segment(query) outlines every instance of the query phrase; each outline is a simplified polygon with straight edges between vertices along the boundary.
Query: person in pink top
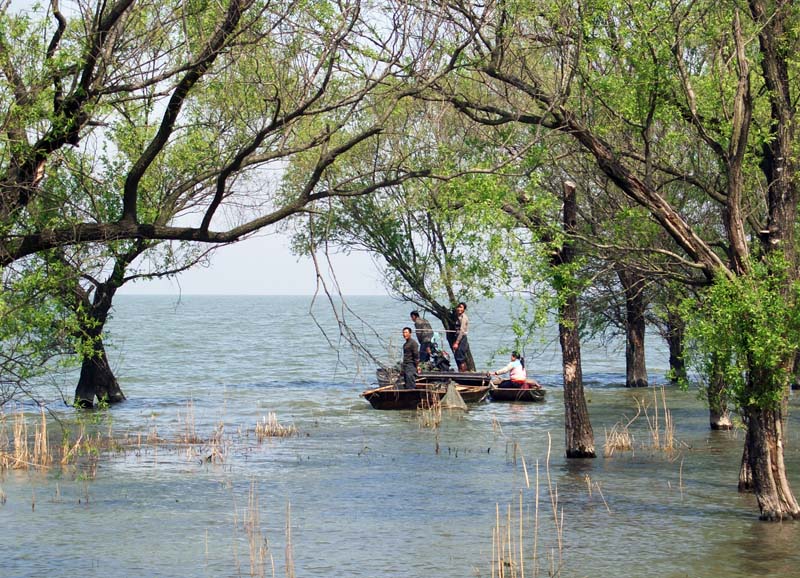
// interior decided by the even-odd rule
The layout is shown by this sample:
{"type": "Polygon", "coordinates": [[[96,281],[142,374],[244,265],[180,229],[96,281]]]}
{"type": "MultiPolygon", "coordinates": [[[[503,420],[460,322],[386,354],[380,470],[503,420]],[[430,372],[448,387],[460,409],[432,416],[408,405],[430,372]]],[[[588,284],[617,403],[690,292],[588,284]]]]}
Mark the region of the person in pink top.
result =
{"type": "Polygon", "coordinates": [[[524,365],[524,360],[517,351],[511,352],[511,362],[504,367],[491,373],[497,375],[508,373],[510,378],[501,381],[498,387],[502,388],[515,388],[526,389],[530,387],[527,381],[527,374],[524,365]]]}

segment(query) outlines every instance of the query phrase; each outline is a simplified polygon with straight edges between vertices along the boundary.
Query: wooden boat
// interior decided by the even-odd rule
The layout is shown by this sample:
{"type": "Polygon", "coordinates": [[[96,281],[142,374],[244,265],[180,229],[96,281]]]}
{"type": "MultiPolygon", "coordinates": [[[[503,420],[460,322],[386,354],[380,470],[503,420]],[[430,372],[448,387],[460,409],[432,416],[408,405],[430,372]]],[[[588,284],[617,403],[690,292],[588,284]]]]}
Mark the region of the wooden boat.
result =
{"type": "Polygon", "coordinates": [[[491,375],[487,372],[449,372],[432,371],[428,372],[419,372],[417,375],[417,381],[438,383],[453,381],[460,385],[485,386],[491,384],[491,375]]]}
{"type": "Polygon", "coordinates": [[[545,390],[540,388],[530,388],[526,389],[516,388],[502,388],[492,387],[489,392],[489,396],[492,401],[525,402],[540,402],[544,401],[545,395],[545,390]]]}
{"type": "MultiPolygon", "coordinates": [[[[423,383],[417,382],[417,389],[399,389],[391,385],[384,386],[368,390],[361,394],[375,409],[386,410],[411,410],[421,408],[432,407],[440,403],[447,391],[446,383],[423,383]]],[[[481,386],[467,385],[468,386],[458,385],[457,390],[466,404],[479,403],[486,398],[490,388],[486,385],[481,386]]]]}
{"type": "MultiPolygon", "coordinates": [[[[444,384],[452,381],[460,385],[489,386],[491,382],[491,377],[489,373],[483,372],[424,371],[417,373],[416,379],[418,386],[425,383],[444,384]]],[[[379,386],[389,386],[400,387],[403,383],[403,378],[399,368],[382,366],[376,370],[376,374],[379,386]]]]}

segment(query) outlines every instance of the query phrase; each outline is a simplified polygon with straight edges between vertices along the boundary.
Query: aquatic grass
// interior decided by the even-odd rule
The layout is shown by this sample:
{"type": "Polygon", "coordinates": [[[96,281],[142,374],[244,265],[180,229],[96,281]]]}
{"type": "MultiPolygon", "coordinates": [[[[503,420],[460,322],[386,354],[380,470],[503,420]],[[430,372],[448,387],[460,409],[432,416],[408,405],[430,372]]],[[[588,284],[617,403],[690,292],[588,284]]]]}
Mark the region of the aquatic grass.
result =
{"type": "Polygon", "coordinates": [[[442,421],[442,405],[439,403],[435,403],[431,404],[422,404],[417,410],[416,415],[419,426],[422,429],[430,429],[434,430],[438,428],[442,421]]]}
{"type": "Polygon", "coordinates": [[[15,411],[13,418],[12,437],[8,435],[6,415],[4,413],[0,422],[0,469],[15,469],[48,468],[52,462],[53,458],[48,441],[46,416],[43,408],[41,408],[41,419],[34,424],[33,447],[30,446],[28,421],[22,410],[15,411]]]}
{"type": "MultiPolygon", "coordinates": [[[[234,564],[237,575],[242,575],[241,562],[239,558],[237,533],[239,526],[243,530],[248,548],[249,576],[259,578],[265,578],[269,571],[272,578],[276,578],[276,563],[267,534],[262,528],[258,494],[255,479],[250,484],[246,509],[241,514],[234,504],[234,535],[233,550],[234,564]]],[[[295,578],[295,572],[291,531],[291,504],[287,502],[285,532],[285,578],[295,578]]]]}
{"type": "Polygon", "coordinates": [[[648,412],[649,404],[643,399],[636,398],[637,406],[646,419],[650,435],[650,448],[657,451],[662,451],[671,455],[677,448],[677,443],[674,434],[674,424],[671,413],[667,406],[665,388],[661,386],[661,403],[664,411],[659,419],[659,408],[658,389],[653,389],[653,416],[648,412]]]}
{"type": "Polygon", "coordinates": [[[269,438],[277,437],[281,438],[293,436],[298,434],[297,428],[293,425],[284,426],[280,424],[274,412],[270,412],[267,416],[262,416],[262,420],[257,422],[255,429],[256,438],[260,443],[269,438]]]}
{"type": "MultiPolygon", "coordinates": [[[[183,417],[183,426],[184,432],[182,438],[183,443],[188,444],[195,444],[202,443],[202,439],[197,434],[195,426],[194,408],[193,401],[189,400],[187,403],[186,413],[183,417]]],[[[180,423],[182,418],[180,411],[177,411],[177,418],[180,423]]]]}
{"type": "Polygon", "coordinates": [[[614,424],[610,430],[605,429],[604,457],[612,457],[617,452],[629,451],[633,453],[636,447],[635,438],[632,432],[632,426],[643,416],[647,426],[647,440],[640,445],[643,449],[665,453],[668,457],[673,458],[680,444],[675,437],[675,427],[672,416],[667,404],[665,387],[653,389],[653,402],[645,398],[634,397],[637,409],[636,415],[624,422],[620,421],[614,424]]]}
{"type": "Polygon", "coordinates": [[[180,432],[171,439],[160,436],[155,423],[151,424],[147,433],[138,432],[133,434],[117,435],[109,424],[108,430],[88,433],[87,429],[92,423],[80,418],[74,424],[59,420],[61,440],[50,440],[56,436],[50,431],[46,414],[42,407],[38,420],[27,416],[20,410],[13,414],[13,420],[9,428],[9,420],[5,414],[0,414],[0,472],[12,469],[30,469],[49,470],[55,464],[64,471],[77,466],[80,470],[79,477],[94,477],[100,457],[105,454],[133,450],[137,455],[141,455],[143,447],[151,448],[156,452],[161,448],[171,451],[186,451],[191,460],[201,455],[206,462],[224,463],[231,442],[225,435],[223,423],[218,424],[210,438],[206,439],[196,433],[188,437],[187,431],[180,432]]]}
{"type": "Polygon", "coordinates": [[[544,467],[549,503],[543,506],[542,487],[540,464],[536,461],[532,504],[533,510],[531,521],[531,505],[525,506],[525,493],[531,489],[531,482],[524,457],[520,454],[522,466],[525,473],[525,488],[521,489],[512,503],[507,504],[502,516],[500,505],[496,504],[495,525],[492,531],[491,578],[524,578],[528,576],[535,578],[546,572],[547,576],[553,577],[560,576],[564,567],[563,550],[564,513],[558,498],[558,486],[553,480],[550,471],[551,439],[548,432],[548,449],[544,467]],[[548,537],[543,533],[549,529],[548,537]]]}

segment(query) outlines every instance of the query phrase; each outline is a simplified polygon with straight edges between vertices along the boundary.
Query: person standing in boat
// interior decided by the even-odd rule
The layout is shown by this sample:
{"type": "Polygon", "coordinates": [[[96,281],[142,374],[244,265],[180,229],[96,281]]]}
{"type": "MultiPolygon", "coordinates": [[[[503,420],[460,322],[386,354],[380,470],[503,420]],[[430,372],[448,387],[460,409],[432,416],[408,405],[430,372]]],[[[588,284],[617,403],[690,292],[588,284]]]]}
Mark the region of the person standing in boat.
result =
{"type": "Polygon", "coordinates": [[[403,347],[402,370],[404,389],[415,389],[416,385],[416,376],[420,358],[419,351],[419,347],[417,343],[412,337],[412,330],[408,327],[404,327],[402,333],[405,341],[403,347]]]}
{"type": "Polygon", "coordinates": [[[530,389],[527,379],[527,374],[524,365],[524,360],[517,351],[511,352],[511,360],[509,364],[502,368],[491,373],[494,375],[509,373],[509,378],[502,381],[497,386],[501,388],[507,388],[530,389]]]}
{"type": "Polygon", "coordinates": [[[461,302],[456,306],[455,313],[455,326],[456,336],[452,346],[458,371],[463,372],[467,372],[467,359],[469,351],[468,335],[469,327],[469,319],[466,313],[467,306],[465,302],[461,302]]]}
{"type": "Polygon", "coordinates": [[[418,311],[415,310],[410,313],[411,320],[414,321],[416,338],[419,343],[419,362],[426,362],[430,361],[431,349],[431,343],[433,336],[433,330],[429,321],[421,317],[418,311]]]}

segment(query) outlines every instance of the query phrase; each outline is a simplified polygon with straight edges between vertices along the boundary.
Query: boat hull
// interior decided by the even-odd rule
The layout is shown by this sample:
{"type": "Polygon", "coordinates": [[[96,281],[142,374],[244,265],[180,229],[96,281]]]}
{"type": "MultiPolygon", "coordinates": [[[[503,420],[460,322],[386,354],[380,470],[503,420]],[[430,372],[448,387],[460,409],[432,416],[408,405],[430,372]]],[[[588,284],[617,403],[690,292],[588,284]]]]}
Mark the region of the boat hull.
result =
{"type": "MultiPolygon", "coordinates": [[[[441,387],[442,384],[418,383],[416,389],[399,389],[392,386],[385,386],[365,391],[361,394],[375,409],[384,410],[412,410],[433,407],[439,404],[447,391],[447,387],[441,387]]],[[[486,399],[490,388],[486,386],[457,386],[458,391],[465,403],[470,404],[479,403],[486,399]]]]}
{"type": "Polygon", "coordinates": [[[490,384],[491,380],[490,374],[486,372],[437,372],[418,372],[417,377],[418,381],[437,383],[446,383],[452,381],[460,385],[473,386],[485,386],[490,384]]]}
{"type": "Polygon", "coordinates": [[[545,397],[545,390],[536,388],[525,389],[513,388],[492,388],[489,392],[489,396],[492,401],[507,402],[543,402],[545,397]]]}

